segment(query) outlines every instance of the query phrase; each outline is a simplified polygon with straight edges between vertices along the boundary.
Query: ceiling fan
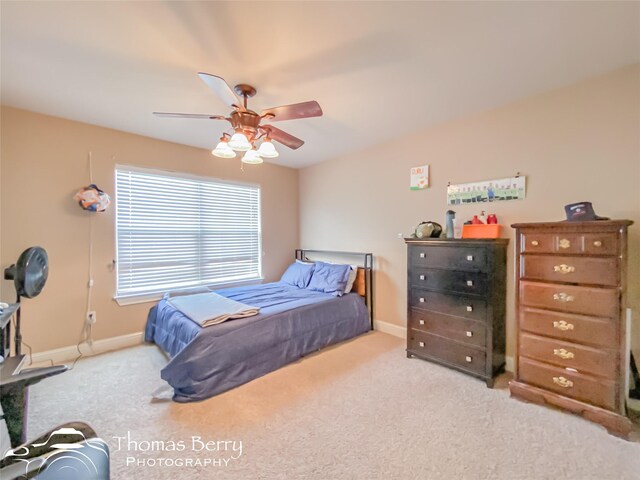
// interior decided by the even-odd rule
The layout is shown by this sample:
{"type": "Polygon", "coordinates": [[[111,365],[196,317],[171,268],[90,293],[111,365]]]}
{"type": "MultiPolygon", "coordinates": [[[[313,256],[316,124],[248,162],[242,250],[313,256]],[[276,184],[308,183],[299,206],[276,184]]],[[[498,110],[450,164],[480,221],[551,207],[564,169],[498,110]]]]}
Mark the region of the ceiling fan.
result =
{"type": "Polygon", "coordinates": [[[197,74],[205,83],[224,103],[233,108],[228,117],[220,115],[174,113],[160,112],[153,112],[154,115],[161,117],[225,120],[229,122],[234,132],[232,135],[226,132],[222,136],[219,143],[212,152],[213,155],[224,158],[235,158],[236,152],[245,152],[241,162],[252,164],[262,163],[262,158],[274,158],[279,155],[271,141],[276,141],[292,149],[297,149],[303,145],[304,141],[269,124],[262,124],[263,120],[272,122],[321,116],[323,112],[317,101],[311,101],[265,109],[258,114],[247,107],[247,100],[257,93],[255,88],[247,84],[238,84],[232,90],[222,77],[201,72],[197,74]],[[260,140],[261,144],[256,151],[255,143],[260,140]]]}

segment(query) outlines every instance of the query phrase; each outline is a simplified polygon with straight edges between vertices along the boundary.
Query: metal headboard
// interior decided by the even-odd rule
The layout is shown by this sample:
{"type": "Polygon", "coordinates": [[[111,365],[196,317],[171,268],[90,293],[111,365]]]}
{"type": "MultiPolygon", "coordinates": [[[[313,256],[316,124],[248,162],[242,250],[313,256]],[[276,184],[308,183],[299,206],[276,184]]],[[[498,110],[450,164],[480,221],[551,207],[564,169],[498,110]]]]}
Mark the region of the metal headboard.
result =
{"type": "Polygon", "coordinates": [[[320,250],[306,249],[296,249],[295,254],[295,258],[299,260],[310,260],[307,254],[315,254],[327,256],[341,256],[359,259],[357,263],[359,267],[364,268],[365,282],[365,303],[369,312],[372,331],[373,329],[374,308],[373,299],[373,253],[338,251],[320,250]]]}

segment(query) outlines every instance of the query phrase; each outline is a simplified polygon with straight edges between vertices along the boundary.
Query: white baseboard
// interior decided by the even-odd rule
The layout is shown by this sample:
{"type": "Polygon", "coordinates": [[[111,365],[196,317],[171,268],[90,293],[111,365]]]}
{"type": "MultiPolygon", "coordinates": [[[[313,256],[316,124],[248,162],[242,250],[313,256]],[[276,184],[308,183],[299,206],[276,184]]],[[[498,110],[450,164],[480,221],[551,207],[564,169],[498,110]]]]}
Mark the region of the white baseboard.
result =
{"type": "Polygon", "coordinates": [[[506,356],[505,359],[505,370],[509,372],[514,372],[514,357],[510,356],[506,356]]]}
{"type": "MultiPolygon", "coordinates": [[[[393,324],[386,322],[374,320],[374,330],[389,334],[401,338],[406,338],[406,327],[401,326],[393,324]]],[[[507,356],[505,359],[505,370],[509,372],[514,372],[514,358],[511,356],[507,356]]]]}
{"type": "MultiPolygon", "coordinates": [[[[139,332],[131,334],[94,341],[92,345],[84,344],[80,345],[80,350],[84,357],[92,356],[110,351],[116,350],[141,344],[143,340],[143,333],[139,332]]],[[[32,365],[43,363],[50,363],[59,364],[77,358],[79,354],[76,345],[55,349],[32,354],[32,365]]]]}
{"type": "Polygon", "coordinates": [[[374,330],[380,331],[380,332],[389,334],[397,337],[406,339],[406,327],[401,326],[381,321],[374,320],[374,330]]]}

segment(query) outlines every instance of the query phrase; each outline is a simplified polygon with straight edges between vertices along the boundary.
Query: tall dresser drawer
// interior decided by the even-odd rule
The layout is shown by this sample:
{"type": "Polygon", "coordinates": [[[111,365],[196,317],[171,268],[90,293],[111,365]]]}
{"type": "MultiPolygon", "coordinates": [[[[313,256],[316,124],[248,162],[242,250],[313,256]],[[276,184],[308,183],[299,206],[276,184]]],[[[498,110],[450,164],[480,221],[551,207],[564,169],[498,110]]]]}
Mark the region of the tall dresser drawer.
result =
{"type": "Polygon", "coordinates": [[[486,274],[482,273],[418,268],[412,268],[410,271],[411,286],[433,290],[442,290],[461,293],[481,295],[486,295],[488,288],[488,283],[486,274]]]}
{"type": "Polygon", "coordinates": [[[614,257],[584,257],[529,255],[523,255],[521,261],[521,279],[532,280],[613,286],[617,285],[618,260],[614,257]]]}
{"type": "Polygon", "coordinates": [[[617,237],[617,233],[595,233],[573,234],[559,234],[549,233],[529,232],[521,235],[520,239],[521,243],[521,252],[528,253],[548,253],[571,254],[608,255],[616,255],[618,251],[617,237]]]}
{"type": "Polygon", "coordinates": [[[576,254],[582,253],[582,237],[578,234],[559,234],[536,232],[522,234],[520,238],[521,244],[520,246],[521,252],[530,253],[553,253],[576,254]]]}
{"type": "Polygon", "coordinates": [[[602,346],[611,346],[617,343],[617,331],[616,324],[612,319],[570,314],[537,309],[528,307],[521,307],[520,314],[520,330],[573,342],[586,343],[602,346]]]}
{"type": "Polygon", "coordinates": [[[484,323],[462,318],[427,311],[411,310],[409,316],[409,328],[441,336],[458,342],[465,343],[480,349],[484,349],[486,341],[486,327],[484,323]]]}
{"type": "Polygon", "coordinates": [[[583,238],[583,251],[585,254],[596,255],[618,255],[618,249],[617,234],[613,233],[586,233],[583,238]]]}
{"type": "Polygon", "coordinates": [[[411,288],[409,302],[411,308],[421,309],[481,321],[485,321],[487,306],[485,299],[478,297],[471,297],[411,288]]]}
{"type": "Polygon", "coordinates": [[[538,283],[527,281],[520,281],[519,292],[521,305],[542,308],[581,314],[608,317],[616,317],[618,310],[618,290],[613,288],[601,288],[582,286],[558,285],[538,283]]]}
{"type": "Polygon", "coordinates": [[[586,373],[614,379],[616,374],[617,357],[616,352],[610,349],[599,349],[525,333],[521,333],[519,337],[519,343],[520,355],[556,365],[575,369],[582,373],[586,373]]]}
{"type": "Polygon", "coordinates": [[[418,332],[414,330],[410,330],[408,341],[408,346],[410,350],[418,355],[428,357],[468,370],[478,373],[484,373],[485,369],[486,354],[484,351],[456,343],[440,337],[426,333],[418,332]]]}
{"type": "Polygon", "coordinates": [[[573,398],[604,408],[612,410],[616,407],[615,396],[615,382],[613,381],[571,371],[560,367],[556,367],[520,356],[519,358],[518,377],[524,382],[573,398]]]}
{"type": "Polygon", "coordinates": [[[486,252],[483,248],[473,247],[428,246],[418,245],[409,245],[409,261],[411,267],[419,267],[451,270],[474,271],[485,271],[487,264],[486,252]]]}

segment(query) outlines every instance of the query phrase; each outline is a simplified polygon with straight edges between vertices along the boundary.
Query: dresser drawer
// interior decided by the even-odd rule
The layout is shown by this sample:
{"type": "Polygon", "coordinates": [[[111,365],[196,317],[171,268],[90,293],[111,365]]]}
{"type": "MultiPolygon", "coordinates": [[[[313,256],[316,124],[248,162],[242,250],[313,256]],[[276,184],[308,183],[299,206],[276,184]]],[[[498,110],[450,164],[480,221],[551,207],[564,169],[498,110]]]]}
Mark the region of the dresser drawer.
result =
{"type": "Polygon", "coordinates": [[[582,234],[574,233],[547,233],[525,232],[520,235],[520,246],[521,252],[532,253],[586,254],[597,255],[616,255],[618,247],[617,242],[617,234],[613,233],[586,233],[582,234]]]}
{"type": "Polygon", "coordinates": [[[411,310],[409,314],[409,328],[441,336],[459,342],[465,343],[480,349],[485,349],[486,339],[486,327],[484,323],[458,317],[451,316],[433,312],[415,310],[411,310]]]}
{"type": "Polygon", "coordinates": [[[618,343],[616,323],[612,319],[570,314],[537,309],[523,306],[520,310],[520,330],[573,342],[592,344],[607,347],[614,347],[618,343]]]}
{"type": "Polygon", "coordinates": [[[581,373],[586,373],[614,379],[616,374],[617,354],[614,350],[590,347],[525,333],[521,333],[519,337],[519,354],[531,358],[563,367],[569,367],[577,370],[581,373]]]}
{"type": "Polygon", "coordinates": [[[520,281],[519,294],[521,304],[525,306],[544,308],[572,313],[615,318],[618,314],[618,290],[613,288],[604,288],[548,284],[525,281],[520,281]]]}
{"type": "Polygon", "coordinates": [[[442,269],[452,270],[475,271],[486,271],[487,263],[486,251],[483,247],[449,246],[423,245],[409,245],[409,257],[410,267],[418,267],[442,269]]]}
{"type": "Polygon", "coordinates": [[[410,307],[425,310],[476,320],[485,321],[486,317],[487,305],[485,300],[481,298],[435,292],[413,288],[410,288],[410,307]]]}
{"type": "Polygon", "coordinates": [[[418,268],[411,268],[410,273],[411,283],[414,287],[470,294],[485,295],[488,293],[488,283],[486,274],[482,273],[418,268]]]}
{"type": "Polygon", "coordinates": [[[586,233],[583,238],[583,252],[587,254],[596,255],[618,255],[618,236],[614,233],[586,233]]]}
{"type": "Polygon", "coordinates": [[[521,279],[534,280],[614,286],[618,285],[618,259],[614,257],[588,257],[537,255],[522,255],[521,262],[521,279]]]}
{"type": "Polygon", "coordinates": [[[415,330],[410,330],[408,340],[408,349],[415,354],[423,356],[481,374],[484,374],[485,370],[486,355],[484,351],[480,350],[445,339],[431,334],[419,332],[415,330]]]}
{"type": "Polygon", "coordinates": [[[521,234],[520,245],[522,252],[533,253],[553,253],[576,254],[582,253],[582,235],[578,234],[563,234],[526,232],[521,234]]]}
{"type": "Polygon", "coordinates": [[[576,399],[611,410],[615,409],[616,387],[613,381],[571,371],[560,367],[556,367],[524,357],[519,357],[518,375],[519,380],[532,385],[556,392],[562,395],[576,399]]]}

